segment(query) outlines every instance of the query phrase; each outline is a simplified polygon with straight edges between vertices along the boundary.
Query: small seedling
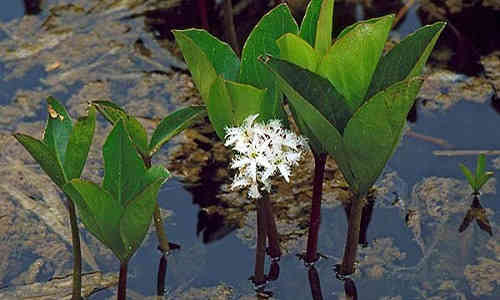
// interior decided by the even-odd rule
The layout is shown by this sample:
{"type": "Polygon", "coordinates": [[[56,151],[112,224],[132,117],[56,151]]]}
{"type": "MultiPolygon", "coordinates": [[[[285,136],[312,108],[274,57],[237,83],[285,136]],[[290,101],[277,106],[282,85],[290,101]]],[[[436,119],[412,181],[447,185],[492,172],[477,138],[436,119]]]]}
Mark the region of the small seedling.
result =
{"type": "Polygon", "coordinates": [[[459,165],[462,172],[465,176],[473,191],[473,195],[480,195],[480,189],[486,184],[489,179],[493,177],[493,172],[485,170],[486,166],[486,160],[484,154],[480,154],[477,158],[476,169],[474,174],[462,163],[459,165]]]}
{"type": "MultiPolygon", "coordinates": [[[[88,111],[88,116],[81,118],[74,124],[65,108],[60,102],[50,96],[47,100],[48,114],[49,116],[42,140],[36,139],[30,136],[18,133],[13,135],[25,148],[37,162],[44,171],[59,188],[63,189],[64,185],[72,179],[79,178],[83,170],[94,134],[96,113],[95,108],[89,107],[88,111]]],[[[76,214],[73,199],[69,196],[68,205],[72,235],[73,253],[73,280],[72,299],[77,300],[81,299],[81,258],[80,241],[76,214]]]]}

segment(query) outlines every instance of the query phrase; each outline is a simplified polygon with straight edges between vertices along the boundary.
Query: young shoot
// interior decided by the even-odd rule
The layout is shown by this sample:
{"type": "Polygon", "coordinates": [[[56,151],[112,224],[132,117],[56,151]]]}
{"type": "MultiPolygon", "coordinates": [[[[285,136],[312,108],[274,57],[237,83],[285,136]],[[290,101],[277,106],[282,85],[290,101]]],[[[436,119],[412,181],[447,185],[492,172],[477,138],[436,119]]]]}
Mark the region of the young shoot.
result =
{"type": "Polygon", "coordinates": [[[480,195],[480,190],[493,175],[493,172],[485,170],[486,166],[486,160],[484,154],[480,154],[477,158],[476,169],[474,175],[464,164],[460,163],[460,167],[462,172],[465,176],[471,187],[473,191],[473,195],[480,195]]]}

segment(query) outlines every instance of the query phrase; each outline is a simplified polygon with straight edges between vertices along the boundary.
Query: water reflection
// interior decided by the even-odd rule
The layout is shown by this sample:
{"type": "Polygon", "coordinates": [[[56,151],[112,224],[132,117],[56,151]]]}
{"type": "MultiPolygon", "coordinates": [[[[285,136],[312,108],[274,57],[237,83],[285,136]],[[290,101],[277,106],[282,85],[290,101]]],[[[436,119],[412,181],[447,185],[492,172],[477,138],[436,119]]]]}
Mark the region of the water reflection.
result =
{"type": "Polygon", "coordinates": [[[471,222],[475,220],[481,230],[485,231],[487,233],[491,236],[493,236],[492,230],[486,211],[480,203],[478,195],[474,195],[474,197],[470,207],[467,212],[458,230],[459,232],[463,232],[467,229],[471,222]]]}
{"type": "Polygon", "coordinates": [[[41,6],[43,2],[43,0],[23,0],[24,4],[25,12],[26,15],[35,15],[39,14],[42,10],[41,11],[41,6]]]}
{"type": "MultiPolygon", "coordinates": [[[[365,287],[365,282],[368,281],[383,287],[387,278],[383,276],[407,276],[412,279],[416,283],[407,288],[397,287],[384,288],[369,290],[370,293],[376,291],[376,296],[386,296],[382,294],[395,292],[397,297],[397,293],[406,293],[413,288],[420,288],[425,291],[426,294],[422,294],[419,298],[415,296],[412,298],[424,299],[429,295],[440,293],[447,296],[446,291],[440,290],[441,286],[437,282],[441,283],[442,281],[444,287],[447,287],[446,283],[451,281],[457,284],[459,290],[464,286],[467,294],[467,298],[480,297],[483,295],[488,295],[488,291],[479,290],[479,287],[487,286],[491,283],[493,292],[498,289],[493,278],[491,282],[485,280],[484,277],[490,274],[486,271],[478,275],[477,279],[464,279],[464,270],[460,269],[454,273],[454,277],[445,275],[449,273],[446,268],[451,269],[451,266],[454,266],[455,259],[452,257],[444,263],[435,264],[434,262],[437,260],[443,261],[444,257],[447,253],[452,253],[451,256],[455,253],[455,246],[459,243],[453,240],[447,242],[449,243],[444,245],[446,249],[441,249],[443,241],[439,235],[440,230],[436,230],[433,228],[444,228],[440,231],[446,231],[449,236],[454,237],[451,232],[455,233],[457,236],[457,223],[455,219],[448,218],[448,214],[451,216],[456,217],[460,219],[464,218],[460,227],[464,234],[471,233],[470,224],[475,220],[482,230],[484,230],[489,234],[480,233],[479,238],[483,239],[490,236],[492,231],[494,231],[497,227],[496,223],[493,219],[491,224],[484,212],[485,211],[478,199],[474,199],[465,217],[463,215],[463,210],[457,215],[453,210],[446,214],[446,218],[443,217],[441,211],[444,209],[448,202],[444,203],[439,207],[432,207],[424,209],[423,201],[419,202],[409,212],[408,219],[414,219],[414,216],[418,216],[425,219],[421,222],[419,221],[413,232],[409,232],[395,226],[392,224],[397,224],[397,216],[390,215],[396,219],[395,223],[391,223],[388,227],[394,227],[387,231],[390,237],[395,236],[394,240],[394,244],[386,248],[394,252],[398,249],[403,249],[400,251],[408,253],[408,248],[410,248],[408,257],[419,259],[419,253],[411,253],[411,244],[408,247],[407,243],[413,243],[413,238],[423,244],[422,249],[429,249],[429,251],[423,252],[425,259],[421,265],[423,269],[430,269],[429,273],[434,274],[431,280],[426,279],[427,273],[419,271],[414,274],[401,274],[402,272],[398,271],[401,266],[405,267],[407,262],[394,259],[386,264],[383,254],[376,254],[376,257],[371,259],[380,259],[384,263],[374,263],[377,267],[369,271],[373,273],[366,274],[366,272],[362,274],[356,282],[359,286],[361,280],[363,280],[363,287],[365,287]],[[375,272],[375,271],[382,269],[383,271],[377,281],[370,277],[372,274],[380,274],[375,272]],[[452,230],[447,230],[446,223],[452,223],[452,230]],[[470,295],[468,284],[474,288],[472,288],[474,295],[470,295]],[[442,217],[442,219],[437,219],[437,217],[442,217]],[[398,229],[397,235],[394,233],[398,229]],[[411,240],[407,242],[406,239],[411,240]],[[441,272],[444,268],[445,271],[441,272]],[[432,215],[429,215],[429,211],[432,215]],[[431,281],[431,284],[427,283],[431,281]]],[[[220,272],[213,272],[213,269],[206,271],[202,261],[205,259],[213,260],[220,259],[220,256],[227,256],[237,257],[236,260],[244,260],[245,251],[247,250],[247,244],[238,240],[231,234],[237,226],[229,224],[225,221],[223,216],[217,213],[213,214],[207,212],[205,208],[216,204],[221,206],[221,210],[225,208],[223,202],[222,204],[218,198],[217,200],[217,195],[220,191],[221,187],[221,182],[217,182],[215,178],[221,178],[215,174],[216,168],[211,169],[210,166],[207,170],[202,172],[201,176],[201,180],[197,186],[188,187],[187,189],[192,192],[193,200],[195,205],[194,212],[190,209],[188,213],[180,215],[178,218],[189,219],[189,224],[182,229],[184,235],[191,237],[197,241],[192,229],[190,229],[196,225],[196,232],[198,235],[202,235],[202,241],[205,243],[210,243],[216,241],[220,241],[220,244],[213,243],[210,247],[201,247],[195,249],[203,249],[195,253],[195,255],[184,260],[178,259],[178,270],[174,269],[175,263],[173,260],[168,261],[170,257],[161,257],[159,261],[156,260],[152,263],[153,267],[147,267],[149,272],[156,273],[158,267],[158,281],[155,287],[148,287],[147,284],[151,282],[144,278],[142,270],[137,273],[137,279],[133,279],[139,282],[136,286],[147,286],[143,289],[150,289],[146,292],[150,294],[154,294],[155,288],[158,295],[162,295],[165,291],[165,285],[169,284],[174,289],[178,289],[183,292],[182,288],[187,289],[193,286],[198,286],[203,285],[214,280],[217,280],[225,275],[220,272]],[[168,279],[168,284],[166,279],[174,273],[173,271],[191,273],[188,275],[177,275],[177,282],[174,283],[168,279]],[[229,247],[231,249],[220,249],[226,247],[227,240],[232,240],[233,244],[229,247]],[[196,257],[197,268],[189,269],[195,258],[196,257]],[[239,251],[233,252],[235,242],[240,242],[238,250],[239,251]],[[195,216],[198,209],[199,209],[197,219],[193,220],[191,218],[191,214],[195,216]],[[196,275],[200,277],[193,279],[190,279],[196,275]],[[213,254],[219,250],[222,254],[219,253],[213,254]],[[224,237],[228,237],[223,241],[221,241],[224,237]],[[183,270],[188,270],[188,272],[183,270]]],[[[23,278],[35,278],[32,280],[45,280],[45,274],[56,275],[63,274],[63,270],[56,269],[55,272],[53,269],[60,267],[49,263],[56,260],[54,255],[50,256],[43,252],[33,252],[31,248],[23,250],[29,246],[20,243],[26,240],[30,241],[35,240],[38,244],[39,239],[31,239],[33,237],[30,232],[21,234],[14,232],[14,228],[21,224],[13,222],[14,218],[6,215],[6,214],[14,211],[10,209],[0,217],[0,222],[3,222],[1,228],[3,229],[8,228],[10,236],[6,237],[8,240],[3,244],[7,247],[12,247],[9,245],[19,244],[20,246],[13,247],[8,249],[15,249],[11,252],[4,252],[11,262],[7,265],[2,265],[7,267],[8,272],[4,273],[0,285],[11,284],[10,280],[13,278],[17,280],[16,282],[24,283],[23,278]],[[44,263],[41,268],[42,272],[36,273],[35,264],[32,265],[28,264],[18,263],[17,257],[23,256],[25,260],[28,255],[34,255],[31,253],[36,253],[37,257],[41,256],[44,263]],[[4,221],[8,219],[8,222],[4,221]],[[14,238],[10,237],[14,235],[14,238]]],[[[199,27],[200,22],[199,17],[194,11],[198,9],[195,5],[197,1],[184,1],[185,5],[176,12],[177,15],[170,15],[174,13],[175,9],[159,8],[161,2],[167,2],[172,3],[169,1],[147,1],[154,7],[156,2],[159,7],[146,10],[147,11],[141,15],[145,17],[144,22],[150,31],[155,32],[154,36],[161,38],[163,38],[170,33],[170,28],[177,28],[180,22],[184,22],[182,26],[188,26],[190,27],[195,26],[199,27]],[[192,10],[188,9],[190,4],[192,4],[192,10]]],[[[293,294],[297,293],[303,287],[310,289],[312,299],[321,299],[324,297],[329,298],[330,293],[326,293],[334,289],[330,283],[329,279],[333,277],[330,273],[322,271],[320,264],[311,267],[306,271],[302,272],[305,277],[305,272],[307,272],[309,282],[309,287],[306,281],[298,282],[298,279],[294,279],[293,284],[295,285],[290,293],[293,294]],[[323,296],[319,275],[322,275],[323,282],[323,290],[324,294],[323,296]]],[[[57,74],[61,71],[61,74],[70,74],[63,72],[68,72],[74,70],[76,65],[76,67],[88,65],[86,60],[82,60],[75,64],[72,60],[75,56],[73,51],[75,51],[74,47],[68,47],[68,43],[61,39],[56,41],[60,44],[49,50],[45,48],[36,53],[43,54],[49,52],[54,53],[54,56],[60,59],[64,59],[63,65],[60,69],[53,71],[46,71],[52,75],[57,74]],[[65,47],[69,50],[66,52],[61,51],[65,47]]],[[[135,23],[129,23],[132,29],[132,32],[127,29],[123,30],[123,35],[129,37],[133,35],[138,35],[128,39],[124,39],[118,34],[112,39],[116,39],[119,43],[126,45],[132,45],[143,55],[150,56],[151,53],[153,60],[158,49],[149,50],[143,46],[149,46],[155,43],[148,40],[149,34],[139,30],[140,35],[136,30],[140,26],[135,23]]],[[[267,282],[274,281],[272,284],[278,287],[272,291],[278,294],[286,293],[280,288],[285,286],[285,282],[280,282],[279,276],[282,279],[295,271],[297,267],[297,262],[294,262],[287,265],[282,262],[272,261],[269,265],[269,258],[268,263],[269,269],[265,271],[265,263],[262,268],[265,274],[264,277],[267,282]]],[[[323,225],[328,225],[325,223],[334,223],[334,225],[330,226],[326,234],[322,236],[323,241],[329,239],[324,244],[324,248],[328,254],[333,253],[342,245],[343,239],[337,238],[343,230],[338,228],[344,225],[339,223],[344,221],[342,218],[343,211],[339,210],[338,219],[326,218],[323,225]],[[329,244],[329,247],[325,246],[329,244]]],[[[228,284],[233,286],[236,290],[241,285],[241,281],[245,281],[246,285],[246,278],[252,267],[250,264],[253,263],[253,255],[247,266],[246,262],[239,264],[238,267],[241,271],[242,275],[238,273],[234,275],[237,271],[232,269],[230,275],[225,277],[224,279],[228,284]]],[[[367,228],[371,223],[376,223],[376,228],[373,232],[374,234],[380,235],[380,233],[376,219],[371,216],[373,213],[373,203],[368,202],[367,206],[365,208],[366,212],[364,212],[365,216],[362,218],[365,220],[362,227],[359,242],[362,244],[368,244],[369,238],[367,235],[367,228]]],[[[476,256],[488,258],[493,257],[491,260],[495,263],[495,253],[485,248],[483,244],[480,245],[476,244],[470,244],[473,242],[464,239],[462,247],[463,251],[474,251],[474,253],[481,251],[484,251],[476,256]]],[[[336,4],[336,14],[342,15],[343,13],[345,22],[342,24],[352,23],[356,18],[356,6],[349,7],[346,11],[342,11],[342,5],[340,2],[336,4]]],[[[134,104],[134,102],[141,95],[135,94],[131,97],[126,98],[117,97],[122,94],[116,95],[115,93],[116,89],[114,90],[110,88],[110,93],[113,98],[120,99],[117,101],[123,101],[122,103],[129,105],[136,105],[133,107],[141,107],[144,105],[148,105],[149,102],[141,102],[138,104],[134,104]]],[[[32,80],[28,80],[23,76],[23,80],[30,83],[35,81],[37,84],[33,89],[33,95],[37,89],[51,88],[51,81],[47,81],[44,74],[41,75],[36,77],[36,81],[32,80]],[[45,82],[43,86],[37,81],[41,78],[45,82]]],[[[42,1],[25,1],[26,14],[36,14],[37,9],[39,10],[43,3],[42,1]],[[34,6],[28,8],[27,4],[34,6]]],[[[353,280],[347,280],[344,282],[345,294],[354,297],[357,293],[353,280]]],[[[110,70],[115,68],[109,64],[106,63],[101,65],[97,65],[92,69],[92,73],[98,74],[102,74],[103,70],[105,71],[110,70]]],[[[87,46],[83,41],[89,44],[89,39],[92,35],[81,35],[80,38],[70,39],[71,43],[77,43],[78,41],[83,42],[77,46],[83,48],[87,46]]],[[[247,24],[241,24],[245,19],[236,18],[238,24],[236,24],[240,38],[243,36],[241,32],[243,32],[245,27],[251,27],[247,24]]],[[[253,15],[255,20],[248,21],[250,24],[260,17],[257,12],[260,10],[249,8],[245,14],[249,18],[253,15]],[[251,12],[252,9],[255,12],[251,12]]],[[[466,261],[466,265],[472,266],[465,270],[482,267],[482,261],[471,260],[466,261]]],[[[2,204],[8,205],[10,207],[11,203],[17,203],[14,196],[2,196],[2,204]]],[[[210,26],[212,31],[221,32],[221,26],[216,26],[217,22],[221,22],[220,16],[218,20],[209,19],[212,26],[210,26]]],[[[113,52],[113,55],[125,57],[124,61],[128,62],[128,58],[133,57],[134,54],[124,51],[122,52],[113,52]],[[125,53],[125,55],[121,54],[125,53]]],[[[262,297],[268,296],[271,294],[271,290],[268,285],[263,287],[258,293],[262,297]]],[[[37,61],[37,65],[43,65],[44,61],[40,60],[40,55],[33,55],[28,58],[30,59],[23,61],[37,61]]],[[[76,95],[79,90],[81,94],[94,93],[95,88],[91,87],[90,89],[80,90],[80,86],[75,93],[76,95]]],[[[488,240],[491,249],[497,249],[498,245],[494,237],[488,240]]],[[[95,28],[85,22],[80,20],[85,25],[84,28],[93,34],[95,28]]],[[[147,258],[141,260],[137,258],[133,263],[138,264],[144,264],[151,257],[146,254],[147,258]]],[[[40,251],[55,252],[53,248],[49,248],[49,245],[44,243],[44,247],[40,251]]],[[[72,99],[70,103],[71,108],[75,110],[77,106],[75,104],[79,99],[72,99]]],[[[12,63],[11,69],[17,65],[26,64],[26,63],[21,60],[12,63]]],[[[36,226],[35,223],[29,223],[30,226],[24,226],[24,228],[41,228],[44,226],[36,226]]],[[[96,46],[104,47],[101,39],[98,43],[92,44],[94,48],[100,49],[96,46]]],[[[27,97],[28,100],[24,100],[20,97],[18,97],[18,103],[23,101],[27,102],[31,101],[32,97],[27,97]]],[[[341,28],[338,22],[342,21],[342,18],[336,18],[336,29],[341,28]]],[[[111,24],[109,27],[117,26],[117,24],[108,19],[106,24],[111,24]]],[[[32,180],[37,176],[31,175],[31,185],[37,185],[36,180],[32,180]]],[[[3,149],[13,149],[8,143],[2,145],[3,149]]],[[[18,209],[14,214],[20,219],[25,220],[24,216],[19,217],[20,213],[18,209]]],[[[166,80],[163,79],[154,87],[163,86],[166,80]]],[[[158,102],[155,107],[158,108],[165,106],[164,102],[158,102]]],[[[408,118],[410,120],[417,120],[415,108],[415,116],[412,117],[411,112],[408,118]]],[[[154,78],[160,76],[152,76],[157,74],[153,74],[144,81],[150,80],[154,80],[154,78]]],[[[491,105],[498,108],[500,105],[492,100],[491,105]]],[[[441,174],[434,167],[433,171],[433,175],[437,175],[441,174]]],[[[66,79],[58,82],[58,84],[67,84],[68,80],[66,79]]],[[[433,191],[433,187],[431,186],[427,188],[427,193],[431,193],[433,191]]],[[[302,224],[297,225],[296,223],[289,223],[288,226],[295,226],[300,227],[302,224]]],[[[333,213],[334,209],[328,208],[327,209],[328,214],[333,213]]],[[[287,249],[292,253],[296,253],[296,248],[287,249]]],[[[44,234],[39,236],[47,237],[52,231],[46,234],[42,231],[40,231],[44,234]]],[[[113,77],[105,82],[111,82],[114,84],[118,84],[112,80],[114,77],[113,77]]],[[[61,247],[56,245],[58,249],[64,249],[64,244],[60,243],[61,247]]],[[[26,113],[36,109],[36,107],[22,112],[26,113]]],[[[146,249],[143,251],[154,251],[154,245],[150,249],[146,249]]],[[[420,117],[429,122],[428,118],[426,119],[424,113],[420,117]]],[[[31,67],[30,65],[26,65],[25,69],[29,71],[31,67]]],[[[44,29],[40,32],[36,32],[36,34],[45,34],[44,29]]],[[[99,51],[94,57],[100,57],[102,56],[99,51]]],[[[15,73],[22,77],[22,70],[15,73]]],[[[219,263],[227,263],[227,257],[219,263]]],[[[100,32],[103,27],[97,27],[96,31],[100,32]]],[[[147,86],[144,89],[136,93],[141,93],[147,90],[147,86]]],[[[492,34],[485,33],[486,36],[491,38],[492,34]]],[[[62,22],[59,24],[72,25],[71,23],[66,23],[62,22]]],[[[177,228],[169,230],[181,230],[179,225],[177,228]]],[[[61,259],[59,256],[56,264],[60,263],[61,259]]],[[[32,126],[26,123],[23,123],[22,126],[32,126]]],[[[69,1],[58,1],[57,3],[71,2],[69,1]]],[[[121,21],[129,22],[130,20],[121,19],[121,21]]],[[[205,143],[202,147],[210,148],[205,143]]],[[[7,88],[2,88],[1,92],[3,93],[7,88]]],[[[80,73],[77,77],[85,77],[80,73]]],[[[82,86],[86,84],[86,81],[82,81],[82,86]]],[[[429,206],[430,205],[435,202],[428,201],[429,206]]],[[[348,214],[349,209],[347,206],[345,209],[348,214]]],[[[123,74],[114,74],[112,75],[123,76],[123,74]]],[[[456,40],[451,40],[452,44],[456,42],[456,40]]],[[[127,85],[133,81],[126,81],[127,85]]],[[[494,300],[494,293],[490,298],[494,300]]],[[[457,124],[453,123],[455,125],[449,125],[451,128],[457,124]]],[[[69,21],[70,17],[63,20],[69,21]]],[[[298,211],[297,215],[304,212],[298,211]]],[[[363,12],[368,16],[369,12],[363,12]]],[[[264,251],[261,250],[261,253],[266,251],[264,246],[264,251]]],[[[15,27],[8,27],[11,29],[15,29],[15,27]]],[[[155,95],[150,97],[156,99],[155,95]]],[[[387,12],[380,12],[381,15],[387,12]]],[[[3,132],[1,133],[6,135],[8,133],[3,132]]],[[[65,13],[61,11],[61,16],[65,13]]],[[[71,80],[69,82],[73,83],[75,81],[71,80]]],[[[18,173],[20,169],[15,169],[18,173]]],[[[114,33],[122,31],[113,31],[114,33]]],[[[180,199],[183,200],[189,199],[186,196],[186,199],[180,199]]],[[[300,236],[294,238],[300,239],[300,236]]],[[[369,237],[373,239],[374,235],[369,237]]],[[[301,247],[299,251],[304,250],[301,247]]],[[[265,254],[264,256],[265,260],[267,257],[265,254]]],[[[307,297],[303,297],[302,299],[307,299],[307,297]]],[[[289,300],[294,298],[288,297],[289,300]]],[[[81,1],[78,3],[86,3],[81,1]]],[[[42,198],[50,198],[49,196],[42,198]]],[[[495,266],[492,262],[491,266],[495,266]]],[[[399,285],[401,281],[397,281],[399,285]]],[[[121,69],[117,72],[122,72],[121,69]]],[[[470,115],[471,119],[474,116],[470,115]]],[[[431,181],[436,182],[436,179],[431,181]]],[[[14,151],[13,151],[13,153],[19,153],[14,151]]],[[[8,167],[6,165],[4,170],[8,167]]],[[[245,213],[252,213],[251,211],[245,213]]],[[[208,150],[211,151],[212,147],[208,150]]],[[[403,284],[408,282],[404,281],[403,284]]],[[[79,1],[73,1],[76,3],[79,1]]],[[[350,2],[349,0],[344,2],[350,2]]],[[[40,20],[41,23],[44,20],[40,20]]],[[[31,95],[31,89],[29,95],[31,95]]],[[[208,137],[214,139],[214,137],[208,137]]],[[[10,176],[5,178],[11,178],[10,176]]],[[[34,193],[38,193],[36,190],[34,193]]],[[[330,264],[329,262],[324,264],[330,264]]],[[[305,291],[309,293],[309,290],[305,291]]],[[[389,251],[383,252],[388,253],[389,251]]],[[[209,1],[207,5],[211,2],[209,1]]],[[[53,23],[57,25],[58,23],[53,23]]],[[[185,254],[188,250],[187,248],[185,254]]],[[[25,90],[26,86],[24,86],[25,90]]],[[[457,207],[459,207],[457,203],[457,207]]],[[[450,292],[450,294],[454,291],[450,292]]],[[[183,246],[184,248],[184,241],[183,246]]]]}

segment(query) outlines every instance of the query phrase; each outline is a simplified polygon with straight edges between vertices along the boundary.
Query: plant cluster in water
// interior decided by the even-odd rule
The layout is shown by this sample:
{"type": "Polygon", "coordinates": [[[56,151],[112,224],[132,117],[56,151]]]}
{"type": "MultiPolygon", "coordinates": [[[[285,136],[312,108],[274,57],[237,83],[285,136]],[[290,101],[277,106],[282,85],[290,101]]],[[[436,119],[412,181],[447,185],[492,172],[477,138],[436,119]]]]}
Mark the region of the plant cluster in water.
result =
{"type": "MultiPolygon", "coordinates": [[[[111,102],[97,101],[89,106],[88,115],[74,124],[63,106],[53,98],[48,99],[49,118],[42,142],[20,133],[15,135],[52,179],[68,195],[73,237],[74,257],[74,300],[80,297],[80,261],[78,235],[74,205],[87,229],[117,256],[121,263],[118,299],[125,299],[126,265],[142,242],[153,218],[162,252],[168,252],[170,246],[164,232],[156,200],[161,184],[169,178],[169,172],[161,166],[152,166],[152,157],[166,142],[206,113],[219,138],[236,151],[232,166],[238,170],[233,183],[233,188],[250,187],[249,196],[257,201],[258,229],[254,283],[261,284],[266,278],[263,273],[266,238],[269,244],[274,267],[281,255],[276,227],[268,195],[272,191],[269,178],[280,173],[288,182],[292,167],[299,164],[301,153],[310,145],[315,161],[311,217],[305,261],[311,266],[318,258],[317,248],[324,169],[327,155],[331,155],[337,163],[353,194],[350,212],[346,246],[339,274],[346,275],[353,273],[359,238],[361,214],[368,192],[381,173],[398,144],[406,123],[406,117],[422,84],[422,70],[445,24],[441,22],[422,27],[385,53],[384,48],[394,21],[394,14],[358,22],[346,28],[332,40],[333,0],[312,0],[299,27],[285,4],[279,5],[266,14],[253,29],[244,45],[240,59],[227,43],[222,42],[203,29],[175,30],[174,34],[205,105],[185,108],[170,114],[159,124],[150,140],[139,121],[111,102]],[[96,108],[113,126],[102,149],[104,160],[104,177],[101,185],[79,179],[88,154],[95,126],[96,108]],[[300,134],[291,132],[287,108],[300,134]]],[[[464,172],[476,193],[491,175],[484,173],[484,161],[474,177],[464,167],[464,172]]]]}

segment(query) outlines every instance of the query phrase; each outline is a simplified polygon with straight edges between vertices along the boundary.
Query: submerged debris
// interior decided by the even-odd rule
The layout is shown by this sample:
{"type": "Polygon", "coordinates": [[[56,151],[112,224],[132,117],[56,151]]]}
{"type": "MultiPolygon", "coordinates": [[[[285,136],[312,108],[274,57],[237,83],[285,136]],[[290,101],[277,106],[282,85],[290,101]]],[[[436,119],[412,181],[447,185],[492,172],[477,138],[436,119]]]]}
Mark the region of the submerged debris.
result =
{"type": "MultiPolygon", "coordinates": [[[[28,299],[47,300],[59,299],[64,300],[69,300],[72,296],[72,275],[65,275],[67,276],[53,278],[47,282],[38,282],[26,285],[16,286],[0,289],[0,298],[6,300],[28,299]]],[[[99,272],[94,272],[92,273],[82,274],[82,296],[87,297],[98,291],[111,287],[118,284],[118,275],[115,273],[103,274],[99,272]]]]}

